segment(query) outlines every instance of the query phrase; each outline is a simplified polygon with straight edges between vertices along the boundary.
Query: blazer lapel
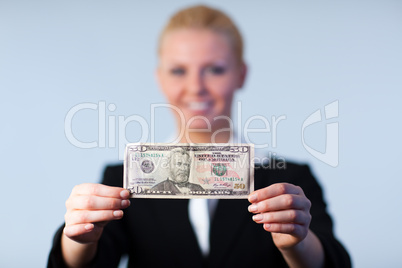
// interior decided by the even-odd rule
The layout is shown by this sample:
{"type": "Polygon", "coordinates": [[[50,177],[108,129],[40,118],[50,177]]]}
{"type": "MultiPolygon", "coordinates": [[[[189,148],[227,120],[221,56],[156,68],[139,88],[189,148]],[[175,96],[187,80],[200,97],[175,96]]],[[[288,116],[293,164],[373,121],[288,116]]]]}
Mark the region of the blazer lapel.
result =
{"type": "Polygon", "coordinates": [[[188,199],[161,199],[159,200],[155,200],[156,210],[156,218],[161,224],[161,228],[164,228],[164,234],[166,234],[166,238],[172,246],[171,250],[180,266],[181,267],[200,267],[203,262],[203,258],[195,235],[188,216],[188,199]]]}
{"type": "Polygon", "coordinates": [[[218,204],[211,224],[210,233],[210,245],[211,245],[209,262],[217,267],[224,267],[224,262],[237,241],[242,227],[251,217],[251,213],[248,212],[248,208],[249,202],[245,199],[239,199],[231,200],[221,199],[218,204]]]}

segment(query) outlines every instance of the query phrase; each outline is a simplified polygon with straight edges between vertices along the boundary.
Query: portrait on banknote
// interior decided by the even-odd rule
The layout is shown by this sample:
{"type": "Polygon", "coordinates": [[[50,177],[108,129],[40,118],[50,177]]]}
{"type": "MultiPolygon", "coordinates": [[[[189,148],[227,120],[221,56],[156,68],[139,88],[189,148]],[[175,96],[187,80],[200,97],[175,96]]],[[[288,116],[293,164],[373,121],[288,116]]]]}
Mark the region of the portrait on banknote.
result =
{"type": "Polygon", "coordinates": [[[159,183],[150,189],[150,193],[156,194],[161,193],[174,194],[172,195],[181,194],[188,194],[195,191],[206,191],[198,184],[189,182],[190,171],[191,163],[191,158],[187,151],[182,148],[176,148],[171,150],[168,157],[169,168],[169,176],[166,180],[159,183]]]}

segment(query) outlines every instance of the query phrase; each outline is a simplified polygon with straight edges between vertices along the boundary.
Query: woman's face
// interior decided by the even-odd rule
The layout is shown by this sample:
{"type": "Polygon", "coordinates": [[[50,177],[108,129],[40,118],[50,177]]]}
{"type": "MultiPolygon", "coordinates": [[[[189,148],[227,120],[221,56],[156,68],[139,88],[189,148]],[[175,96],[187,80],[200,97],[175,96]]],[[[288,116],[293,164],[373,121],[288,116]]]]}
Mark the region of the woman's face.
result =
{"type": "MultiPolygon", "coordinates": [[[[227,38],[222,34],[217,33],[210,30],[192,29],[181,29],[167,33],[162,41],[160,52],[160,60],[157,74],[160,87],[166,96],[170,104],[178,108],[184,116],[186,123],[186,128],[197,129],[204,129],[208,127],[208,120],[213,130],[227,124],[227,120],[219,119],[215,118],[219,116],[230,116],[231,106],[234,92],[243,85],[246,71],[244,64],[239,64],[227,38]],[[195,116],[200,116],[204,119],[199,119],[193,120],[189,125],[189,120],[195,116]]],[[[179,114],[175,113],[178,118],[179,114]]]]}

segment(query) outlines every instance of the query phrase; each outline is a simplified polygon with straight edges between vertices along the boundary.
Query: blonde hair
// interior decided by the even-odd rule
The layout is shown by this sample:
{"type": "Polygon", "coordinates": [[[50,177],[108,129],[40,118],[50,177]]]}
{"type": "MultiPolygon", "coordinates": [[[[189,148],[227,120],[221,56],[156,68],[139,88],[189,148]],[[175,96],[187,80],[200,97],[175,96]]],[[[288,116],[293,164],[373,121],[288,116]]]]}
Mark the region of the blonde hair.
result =
{"type": "Polygon", "coordinates": [[[197,5],[179,11],[172,16],[160,34],[158,49],[160,54],[162,41],[166,34],[171,31],[186,28],[193,28],[206,29],[214,31],[224,35],[228,38],[233,49],[235,56],[239,62],[243,62],[243,39],[238,29],[232,20],[226,14],[219,10],[203,5],[197,5]]]}

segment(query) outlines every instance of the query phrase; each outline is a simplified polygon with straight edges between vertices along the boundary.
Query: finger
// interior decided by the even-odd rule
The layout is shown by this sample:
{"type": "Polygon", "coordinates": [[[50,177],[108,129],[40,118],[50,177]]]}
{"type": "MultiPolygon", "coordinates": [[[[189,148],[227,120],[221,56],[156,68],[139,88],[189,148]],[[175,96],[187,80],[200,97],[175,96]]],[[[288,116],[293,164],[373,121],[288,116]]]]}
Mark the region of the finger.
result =
{"type": "Polygon", "coordinates": [[[266,200],[253,204],[248,207],[248,210],[253,213],[259,213],[264,212],[284,210],[291,209],[305,210],[309,210],[311,206],[311,202],[304,196],[289,194],[283,194],[285,195],[276,196],[266,200]]]}
{"type": "Polygon", "coordinates": [[[113,198],[94,196],[75,196],[74,198],[70,198],[66,201],[66,205],[67,209],[82,210],[110,210],[123,209],[127,208],[130,204],[130,200],[124,200],[117,198],[113,198]]]}
{"type": "Polygon", "coordinates": [[[128,199],[130,194],[128,190],[120,187],[114,187],[100,184],[90,183],[84,183],[86,184],[81,184],[74,187],[71,194],[74,195],[92,195],[104,197],[119,198],[128,199]]]}
{"type": "Polygon", "coordinates": [[[122,210],[98,210],[94,211],[82,210],[74,210],[74,211],[66,213],[66,223],[69,225],[81,224],[86,223],[92,223],[103,222],[120,219],[122,218],[124,214],[122,210]]]}
{"type": "Polygon", "coordinates": [[[278,233],[289,234],[293,235],[297,237],[303,237],[303,235],[306,231],[304,226],[296,224],[289,223],[287,224],[280,224],[274,223],[272,224],[264,224],[263,227],[265,230],[274,233],[278,233]]]}
{"type": "Polygon", "coordinates": [[[284,183],[277,183],[256,191],[255,191],[249,195],[249,202],[254,203],[267,199],[277,196],[285,194],[304,195],[304,193],[301,187],[293,185],[294,184],[284,183]]]}
{"type": "Polygon", "coordinates": [[[85,224],[67,225],[65,226],[63,231],[66,236],[70,238],[82,235],[90,232],[94,230],[95,227],[94,224],[88,223],[83,223],[85,224]]]}
{"type": "Polygon", "coordinates": [[[284,211],[280,211],[265,213],[258,214],[253,216],[253,220],[258,223],[294,223],[304,225],[308,225],[311,220],[311,216],[300,210],[286,210],[284,211]]]}

